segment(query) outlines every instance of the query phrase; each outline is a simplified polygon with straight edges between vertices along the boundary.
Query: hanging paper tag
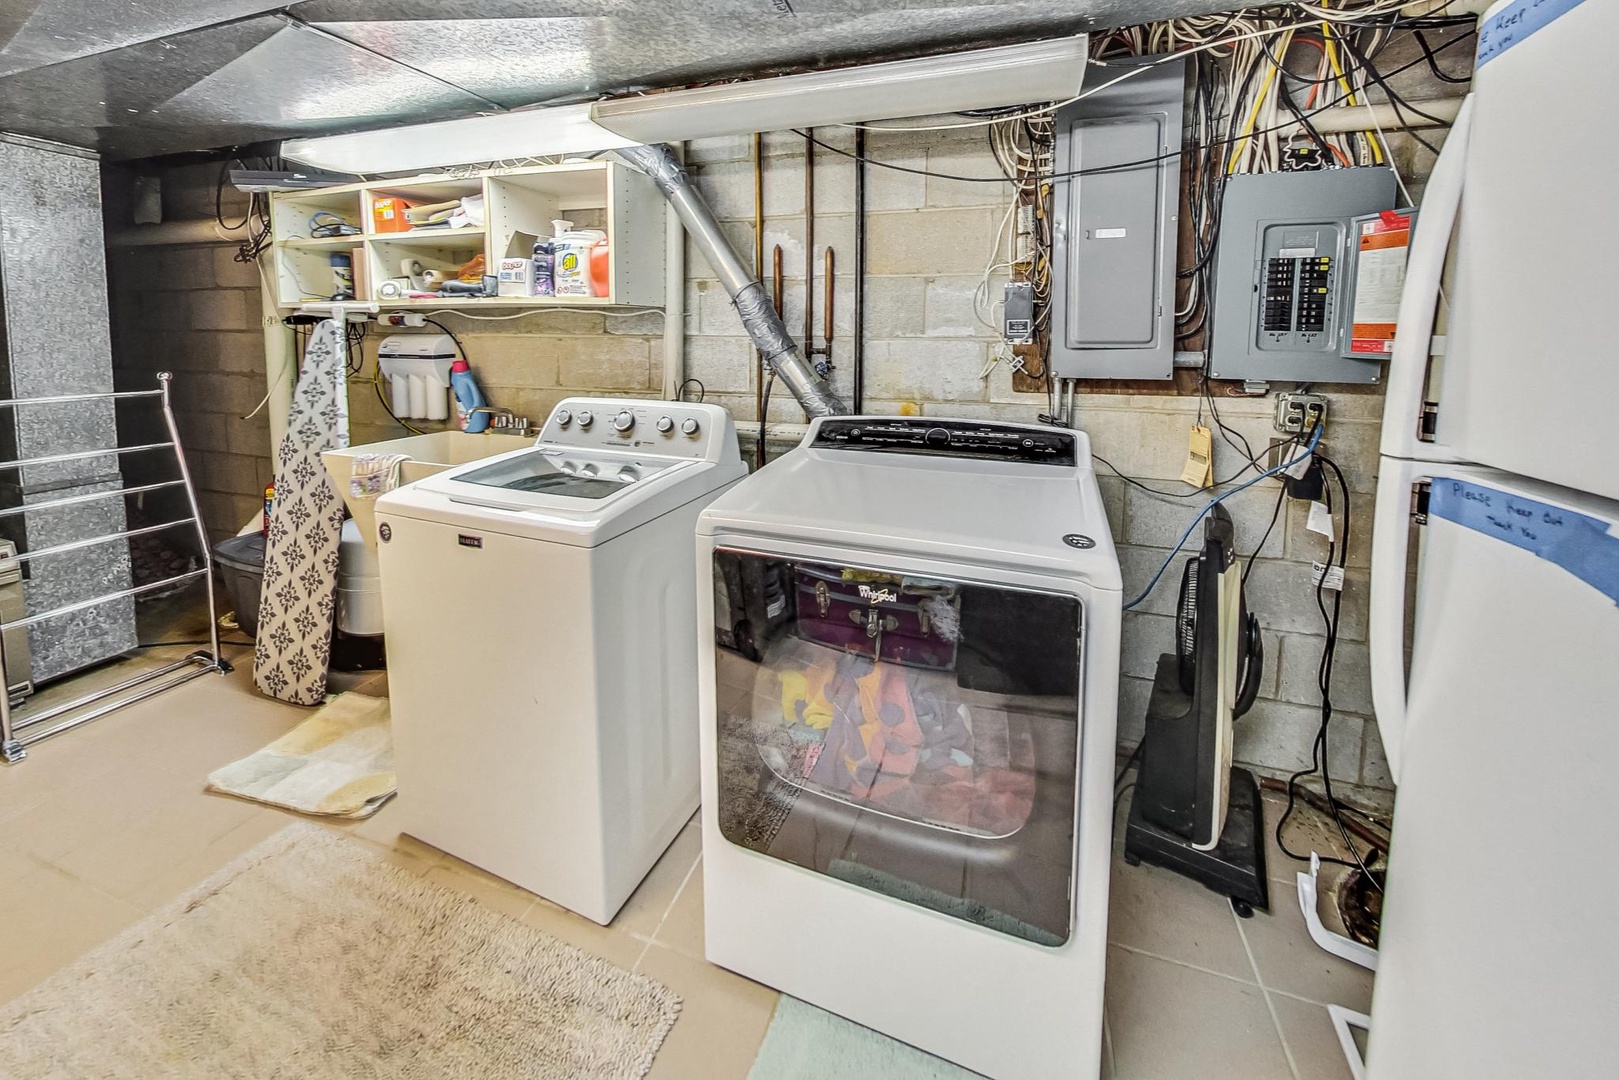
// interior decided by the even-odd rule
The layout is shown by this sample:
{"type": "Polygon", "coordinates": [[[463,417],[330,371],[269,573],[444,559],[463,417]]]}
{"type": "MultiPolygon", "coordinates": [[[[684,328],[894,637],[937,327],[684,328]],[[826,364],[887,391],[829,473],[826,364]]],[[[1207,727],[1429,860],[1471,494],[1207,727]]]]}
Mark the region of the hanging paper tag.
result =
{"type": "Polygon", "coordinates": [[[1301,480],[1307,475],[1315,456],[1311,453],[1302,455],[1299,459],[1283,470],[1284,475],[1301,480]]]}
{"type": "Polygon", "coordinates": [[[1194,425],[1189,432],[1187,459],[1180,478],[1182,482],[1198,488],[1207,488],[1213,486],[1212,453],[1212,440],[1210,428],[1200,425],[1194,425]]]}
{"type": "Polygon", "coordinates": [[[1313,571],[1312,578],[1312,583],[1325,589],[1335,591],[1342,591],[1344,578],[1344,569],[1340,566],[1328,566],[1320,562],[1312,562],[1313,571]]]}
{"type": "Polygon", "coordinates": [[[1335,542],[1335,533],[1333,517],[1330,511],[1324,503],[1315,501],[1310,504],[1306,525],[1307,529],[1323,536],[1330,542],[1335,542]]]}

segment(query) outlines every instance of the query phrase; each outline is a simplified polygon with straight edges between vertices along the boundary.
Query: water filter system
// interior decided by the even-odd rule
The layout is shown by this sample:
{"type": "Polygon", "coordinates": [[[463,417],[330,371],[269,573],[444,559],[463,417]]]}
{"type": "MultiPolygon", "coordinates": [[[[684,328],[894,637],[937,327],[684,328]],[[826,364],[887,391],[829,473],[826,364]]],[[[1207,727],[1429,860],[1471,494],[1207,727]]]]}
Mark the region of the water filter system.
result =
{"type": "Polygon", "coordinates": [[[379,363],[383,377],[389,384],[391,408],[395,416],[402,418],[444,421],[449,418],[448,392],[451,386],[452,370],[458,356],[453,339],[449,335],[397,334],[385,339],[379,347],[379,363]]]}

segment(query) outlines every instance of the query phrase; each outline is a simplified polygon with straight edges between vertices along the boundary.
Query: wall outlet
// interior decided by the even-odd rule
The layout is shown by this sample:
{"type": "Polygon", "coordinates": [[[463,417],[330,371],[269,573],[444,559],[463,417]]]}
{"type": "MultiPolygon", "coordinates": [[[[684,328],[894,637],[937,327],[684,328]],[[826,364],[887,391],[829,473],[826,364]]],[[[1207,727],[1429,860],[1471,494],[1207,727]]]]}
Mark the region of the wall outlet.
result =
{"type": "Polygon", "coordinates": [[[1289,434],[1301,434],[1312,432],[1326,421],[1327,401],[1322,395],[1302,393],[1279,393],[1277,399],[1275,425],[1276,430],[1289,434]]]}

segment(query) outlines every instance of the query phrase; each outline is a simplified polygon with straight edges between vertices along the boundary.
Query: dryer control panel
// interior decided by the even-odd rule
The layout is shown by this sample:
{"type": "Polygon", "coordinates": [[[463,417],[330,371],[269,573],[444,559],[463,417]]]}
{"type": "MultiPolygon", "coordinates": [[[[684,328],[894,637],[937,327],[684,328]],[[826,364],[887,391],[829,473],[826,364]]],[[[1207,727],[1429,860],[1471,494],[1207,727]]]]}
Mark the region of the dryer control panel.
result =
{"type": "Polygon", "coordinates": [[[810,445],[815,448],[825,448],[922,454],[990,460],[1072,466],[1076,465],[1076,440],[1072,433],[1018,425],[915,417],[859,417],[822,420],[810,445]]]}

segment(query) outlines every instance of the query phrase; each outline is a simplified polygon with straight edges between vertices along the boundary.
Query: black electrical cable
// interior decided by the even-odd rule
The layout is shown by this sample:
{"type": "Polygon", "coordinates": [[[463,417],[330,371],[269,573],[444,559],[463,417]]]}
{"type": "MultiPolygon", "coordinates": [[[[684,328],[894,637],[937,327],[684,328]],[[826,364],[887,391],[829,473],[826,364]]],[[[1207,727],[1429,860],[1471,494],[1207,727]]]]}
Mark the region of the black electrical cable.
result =
{"type": "MultiPolygon", "coordinates": [[[[869,165],[909,174],[967,183],[1005,184],[1005,176],[973,177],[942,173],[880,161],[867,155],[863,157],[825,142],[795,128],[791,129],[821,148],[844,157],[864,161],[869,165]]],[[[1038,179],[1045,181],[1130,170],[1187,155],[1191,151],[1183,148],[1155,156],[1084,169],[1044,174],[1038,179]]],[[[1202,148],[1224,145],[1290,129],[1299,123],[1295,120],[1218,139],[1202,144],[1202,148]]],[[[1305,116],[1313,116],[1322,113],[1346,101],[1354,92],[1349,90],[1323,105],[1305,111],[1305,116]]],[[[1425,57],[1418,58],[1380,75],[1385,79],[1425,63],[1425,57]]],[[[1462,35],[1443,43],[1434,50],[1436,54],[1466,40],[1468,36],[1462,35]]],[[[906,132],[905,128],[871,130],[906,132]]],[[[1448,121],[1438,126],[1450,127],[1448,121]]]]}
{"type": "Polygon", "coordinates": [[[759,419],[759,426],[755,456],[756,462],[756,469],[761,468],[767,463],[766,444],[766,429],[769,401],[775,378],[775,372],[773,368],[769,374],[761,395],[759,419]]]}
{"type": "MultiPolygon", "coordinates": [[[[1127,484],[1157,496],[1168,498],[1192,498],[1202,495],[1205,491],[1214,490],[1236,482],[1252,469],[1263,469],[1259,462],[1251,460],[1235,474],[1223,480],[1217,480],[1206,488],[1200,488],[1185,492],[1167,491],[1150,486],[1138,479],[1125,474],[1109,461],[1093,451],[1092,456],[1127,484]]],[[[1296,442],[1299,436],[1295,435],[1276,445],[1284,447],[1296,442]]]]}
{"type": "Polygon", "coordinates": [[[1471,83],[1472,79],[1471,73],[1465,76],[1454,76],[1444,72],[1438,65],[1435,52],[1428,42],[1424,31],[1416,30],[1411,32],[1414,39],[1422,50],[1430,71],[1434,78],[1442,82],[1454,85],[1466,85],[1471,83]]]}
{"type": "MultiPolygon", "coordinates": [[[[1282,815],[1278,818],[1274,832],[1278,847],[1288,858],[1306,862],[1311,857],[1290,851],[1283,839],[1284,828],[1296,805],[1298,780],[1317,772],[1321,774],[1328,804],[1340,835],[1352,857],[1353,861],[1331,856],[1319,856],[1323,862],[1359,869],[1373,888],[1382,891],[1382,886],[1373,875],[1367,861],[1375,862],[1381,853],[1375,845],[1364,859],[1349,834],[1333,792],[1328,762],[1328,734],[1333,712],[1330,692],[1341,612],[1342,589],[1335,590],[1330,613],[1324,599],[1326,572],[1315,584],[1317,605],[1325,623],[1326,635],[1318,671],[1318,688],[1322,696],[1321,719],[1312,748],[1311,767],[1291,774],[1287,782],[1288,800],[1282,815]]],[[[1342,498],[1344,525],[1342,534],[1329,541],[1326,565],[1342,570],[1346,563],[1350,524],[1349,490],[1342,472],[1334,462],[1318,453],[1317,460],[1333,473],[1342,498]]],[[[1323,494],[1330,511],[1331,497],[1329,488],[1324,488],[1323,494]]]]}
{"type": "Polygon", "coordinates": [[[1141,757],[1145,743],[1145,735],[1137,743],[1123,765],[1116,774],[1114,785],[1116,789],[1131,769],[1141,757]]]}
{"type": "Polygon", "coordinates": [[[450,338],[462,360],[469,363],[469,358],[459,338],[446,326],[435,319],[428,317],[424,317],[425,324],[434,326],[450,338]]]}
{"type": "Polygon", "coordinates": [[[1245,586],[1260,553],[1272,532],[1279,518],[1280,512],[1287,496],[1287,490],[1284,478],[1279,489],[1275,505],[1267,527],[1260,540],[1251,553],[1243,570],[1241,582],[1245,586]]]}
{"type": "Polygon", "coordinates": [[[696,384],[698,393],[697,402],[702,403],[706,397],[706,386],[702,381],[696,378],[686,378],[677,389],[676,395],[678,400],[685,400],[685,390],[688,385],[696,384]]]}

